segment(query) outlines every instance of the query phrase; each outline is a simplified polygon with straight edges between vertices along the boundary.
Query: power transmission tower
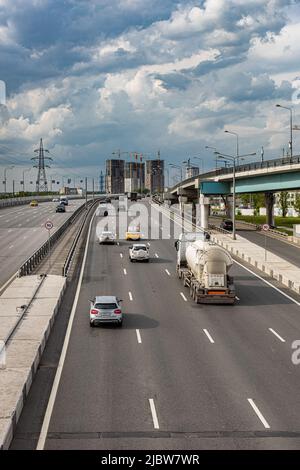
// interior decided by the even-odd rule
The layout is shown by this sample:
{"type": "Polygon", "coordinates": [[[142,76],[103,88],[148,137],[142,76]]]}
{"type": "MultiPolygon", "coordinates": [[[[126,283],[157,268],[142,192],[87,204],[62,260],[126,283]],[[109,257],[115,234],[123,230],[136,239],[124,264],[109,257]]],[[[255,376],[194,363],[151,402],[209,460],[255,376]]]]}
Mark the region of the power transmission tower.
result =
{"type": "Polygon", "coordinates": [[[50,161],[52,161],[52,158],[47,156],[45,158],[45,153],[49,153],[49,151],[43,148],[43,142],[41,137],[40,141],[40,145],[39,149],[34,150],[35,153],[38,153],[38,156],[32,157],[31,160],[38,161],[36,165],[34,165],[34,168],[38,168],[38,174],[36,182],[36,191],[38,194],[42,191],[48,192],[48,185],[46,175],[46,168],[50,168],[49,165],[45,165],[45,160],[50,161]]]}

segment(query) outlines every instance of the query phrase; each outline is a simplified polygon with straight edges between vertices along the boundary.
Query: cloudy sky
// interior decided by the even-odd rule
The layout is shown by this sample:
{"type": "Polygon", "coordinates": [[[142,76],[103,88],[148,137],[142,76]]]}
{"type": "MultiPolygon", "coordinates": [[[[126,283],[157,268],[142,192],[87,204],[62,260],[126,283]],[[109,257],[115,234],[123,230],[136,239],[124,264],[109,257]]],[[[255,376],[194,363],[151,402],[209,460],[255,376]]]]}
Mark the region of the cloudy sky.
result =
{"type": "MultiPolygon", "coordinates": [[[[42,137],[55,160],[52,173],[98,175],[106,159],[115,151],[138,152],[153,156],[160,149],[162,158],[178,164],[189,156],[199,155],[204,158],[206,168],[213,166],[213,156],[203,149],[207,144],[228,153],[235,152],[235,137],[223,133],[225,128],[239,132],[241,153],[260,151],[261,146],[265,146],[265,158],[275,158],[289,144],[288,112],[274,107],[277,102],[294,107],[296,119],[300,117],[297,89],[300,96],[300,0],[61,0],[0,0],[0,79],[6,83],[7,91],[6,108],[2,98],[0,136],[0,156],[2,168],[10,162],[26,165],[42,137]]],[[[295,137],[295,151],[300,150],[300,135],[295,137]]]]}

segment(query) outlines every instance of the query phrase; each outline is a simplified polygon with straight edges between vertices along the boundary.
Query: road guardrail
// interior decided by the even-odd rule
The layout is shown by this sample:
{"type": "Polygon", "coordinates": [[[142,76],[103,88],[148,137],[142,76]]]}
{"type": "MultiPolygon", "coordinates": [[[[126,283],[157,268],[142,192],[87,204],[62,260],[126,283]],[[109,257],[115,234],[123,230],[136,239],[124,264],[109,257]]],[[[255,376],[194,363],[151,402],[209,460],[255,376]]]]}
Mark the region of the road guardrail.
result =
{"type": "MultiPolygon", "coordinates": [[[[44,242],[42,246],[33,253],[20,267],[18,271],[18,277],[24,276],[30,274],[34,269],[40,262],[48,253],[52,248],[60,237],[65,232],[66,228],[70,226],[78,215],[85,209],[85,205],[82,205],[74,211],[72,215],[54,232],[48,240],[44,242]]],[[[92,203],[94,201],[88,201],[88,204],[92,203]]]]}

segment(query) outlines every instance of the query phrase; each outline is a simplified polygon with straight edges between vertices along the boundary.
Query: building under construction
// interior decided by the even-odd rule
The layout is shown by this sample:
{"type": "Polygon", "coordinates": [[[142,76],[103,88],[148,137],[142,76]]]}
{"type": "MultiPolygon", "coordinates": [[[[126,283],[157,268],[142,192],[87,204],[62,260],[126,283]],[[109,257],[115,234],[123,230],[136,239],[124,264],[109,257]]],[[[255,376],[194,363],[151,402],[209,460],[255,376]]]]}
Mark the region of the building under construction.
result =
{"type": "Polygon", "coordinates": [[[154,160],[146,160],[146,165],[145,188],[149,190],[152,193],[160,193],[164,191],[164,161],[159,159],[154,160]]]}
{"type": "Polygon", "coordinates": [[[125,192],[142,192],[145,186],[145,164],[141,162],[125,162],[125,192]]]}
{"type": "Polygon", "coordinates": [[[125,164],[124,160],[118,159],[110,159],[106,161],[106,166],[105,187],[106,193],[113,194],[117,194],[124,193],[125,188],[124,187],[124,164],[125,164]]]}

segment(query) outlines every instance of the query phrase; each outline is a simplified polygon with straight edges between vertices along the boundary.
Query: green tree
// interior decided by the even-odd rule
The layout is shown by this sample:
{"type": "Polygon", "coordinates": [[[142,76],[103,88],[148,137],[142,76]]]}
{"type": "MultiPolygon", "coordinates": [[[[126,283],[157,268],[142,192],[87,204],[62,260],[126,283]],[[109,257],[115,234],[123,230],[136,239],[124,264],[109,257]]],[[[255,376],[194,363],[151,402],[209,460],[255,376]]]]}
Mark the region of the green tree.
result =
{"type": "Polygon", "coordinates": [[[262,193],[255,193],[257,194],[253,194],[253,199],[252,197],[254,210],[254,215],[259,215],[259,210],[261,207],[265,207],[265,201],[264,194],[262,193]]]}
{"type": "Polygon", "coordinates": [[[282,217],[286,217],[288,210],[288,192],[286,191],[282,191],[280,194],[279,199],[279,203],[282,213],[282,217]]]}
{"type": "Polygon", "coordinates": [[[300,194],[298,193],[297,192],[294,203],[293,202],[293,206],[299,217],[300,215],[300,194]]]}

